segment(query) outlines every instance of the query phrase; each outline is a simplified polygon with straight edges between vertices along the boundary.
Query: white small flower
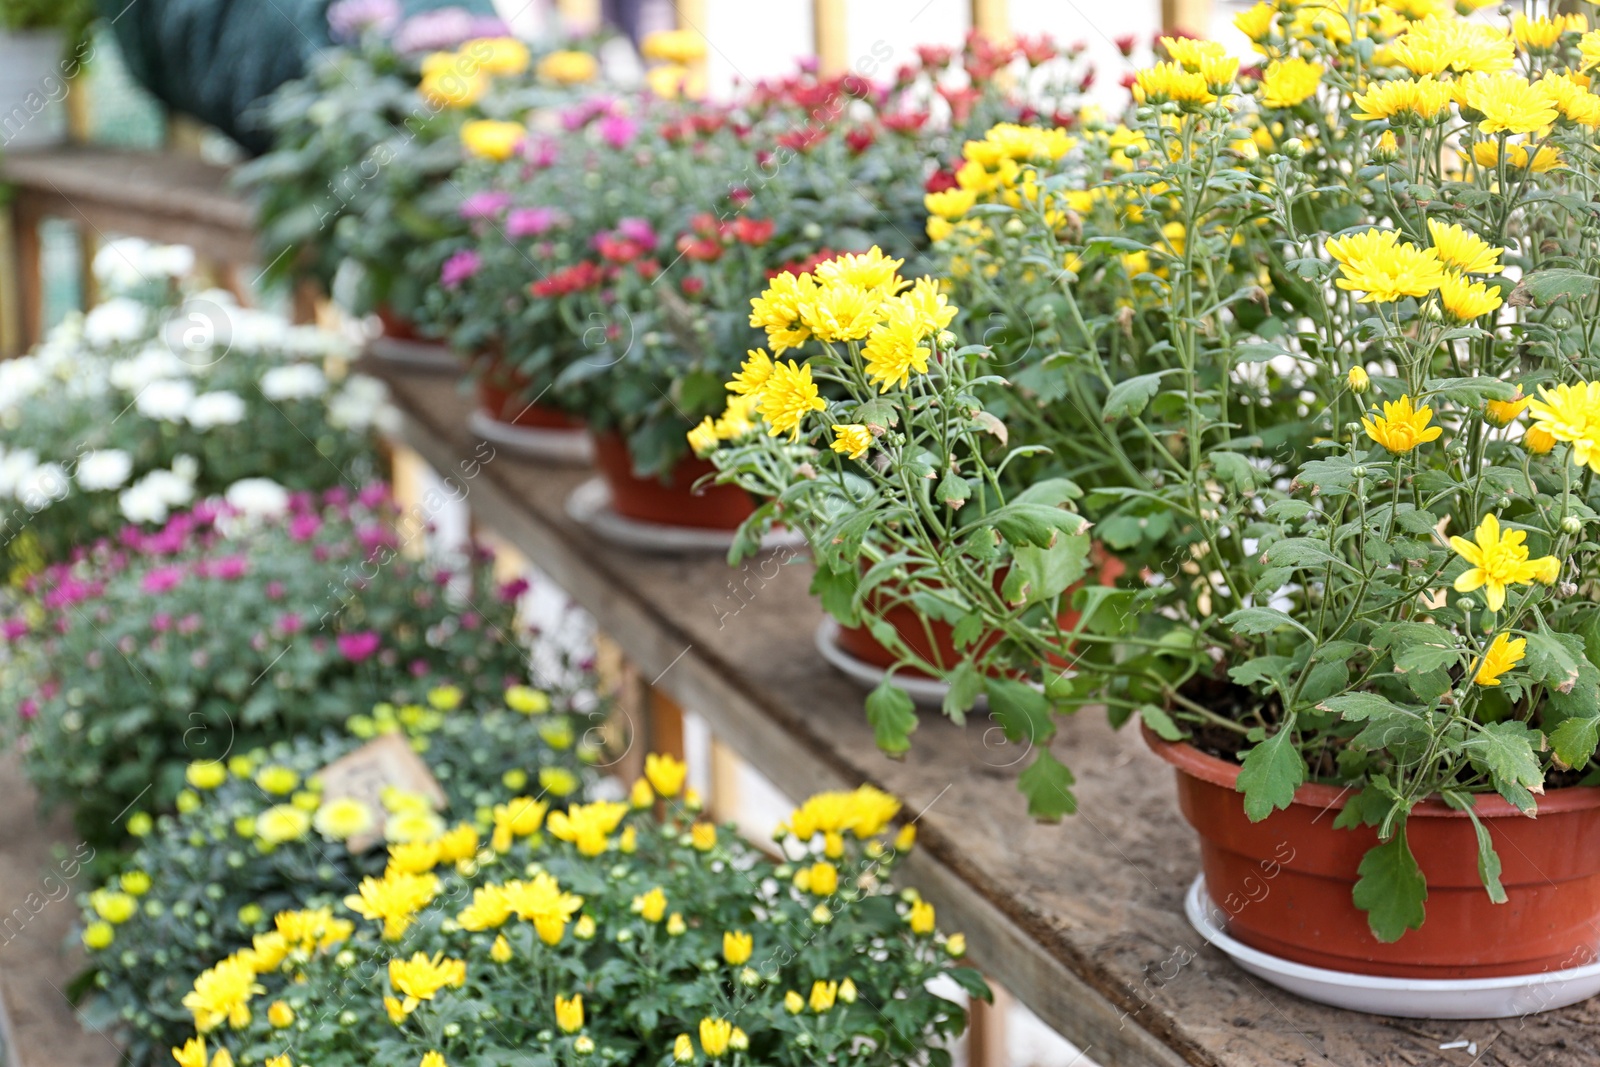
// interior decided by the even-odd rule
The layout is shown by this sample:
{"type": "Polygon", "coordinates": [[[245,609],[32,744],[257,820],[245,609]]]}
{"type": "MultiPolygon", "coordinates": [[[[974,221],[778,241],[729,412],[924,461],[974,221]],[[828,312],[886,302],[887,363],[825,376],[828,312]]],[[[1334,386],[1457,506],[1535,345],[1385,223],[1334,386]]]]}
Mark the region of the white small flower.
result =
{"type": "Polygon", "coordinates": [[[174,507],[186,505],[194,498],[194,478],[192,472],[175,470],[152,470],[138,483],[143,485],[166,505],[174,507]]]}
{"type": "Polygon", "coordinates": [[[134,524],[148,523],[152,524],[165,522],[169,513],[169,509],[155,488],[149,485],[146,480],[142,480],[118,495],[119,508],[125,519],[134,524]]]}
{"type": "Polygon", "coordinates": [[[227,503],[238,512],[250,518],[279,516],[286,512],[289,505],[289,492],[282,486],[267,478],[247,478],[236,482],[229,486],[224,495],[227,503]]]}
{"type": "Polygon", "coordinates": [[[70,494],[70,483],[65,469],[59,463],[49,462],[34,467],[17,485],[15,493],[18,500],[32,512],[41,511],[70,494]]]}
{"type": "Polygon", "coordinates": [[[77,483],[84,489],[90,491],[103,491],[121,488],[127,481],[132,472],[132,457],[125,451],[118,449],[105,449],[87,452],[79,459],[76,472],[77,483]]]}
{"type": "Polygon", "coordinates": [[[16,497],[18,488],[32,473],[38,465],[38,455],[31,449],[19,449],[7,452],[0,448],[0,498],[16,497]]]}
{"type": "Polygon", "coordinates": [[[0,362],[0,410],[6,410],[17,406],[37,393],[47,381],[47,375],[39,360],[32,357],[21,357],[0,362]]]}
{"type": "Polygon", "coordinates": [[[163,345],[153,344],[143,348],[134,357],[111,364],[107,377],[113,386],[128,393],[136,393],[153,382],[168,379],[181,379],[189,373],[191,367],[163,345]]]}
{"type": "Polygon", "coordinates": [[[387,403],[388,391],[381,381],[365,375],[352,375],[340,392],[333,397],[328,406],[328,421],[336,427],[362,433],[373,425],[386,430],[398,421],[398,415],[387,403]]]}
{"type": "Polygon", "coordinates": [[[194,387],[190,382],[181,380],[162,380],[149,383],[139,393],[135,402],[136,409],[145,417],[174,423],[183,419],[195,397],[194,387]]]}
{"type": "Polygon", "coordinates": [[[272,368],[263,375],[260,382],[260,388],[264,396],[273,401],[308,398],[322,395],[327,389],[327,380],[321,369],[312,364],[296,363],[272,368]]]}
{"type": "Polygon", "coordinates": [[[83,328],[84,339],[91,347],[104,348],[120,344],[128,344],[142,339],[148,330],[150,315],[146,306],[131,298],[118,297],[98,305],[86,315],[83,328]]]}
{"type": "Polygon", "coordinates": [[[205,430],[216,426],[237,424],[244,419],[246,412],[245,402],[236,394],[226,391],[213,391],[195,397],[186,410],[185,415],[190,424],[198,429],[205,430]]]}

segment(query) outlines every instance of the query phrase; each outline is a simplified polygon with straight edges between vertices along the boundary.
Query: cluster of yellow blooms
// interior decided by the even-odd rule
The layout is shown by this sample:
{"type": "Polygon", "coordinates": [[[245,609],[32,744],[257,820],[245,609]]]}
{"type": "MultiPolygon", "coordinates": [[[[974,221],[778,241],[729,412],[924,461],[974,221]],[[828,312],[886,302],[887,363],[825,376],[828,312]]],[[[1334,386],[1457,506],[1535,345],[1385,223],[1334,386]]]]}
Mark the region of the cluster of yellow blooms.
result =
{"type": "MultiPolygon", "coordinates": [[[[181,1004],[192,1012],[196,1031],[202,1036],[191,1040],[182,1050],[174,1049],[174,1055],[181,1066],[205,1067],[203,1036],[225,1023],[236,1030],[251,1022],[250,1000],[264,989],[256,978],[315,952],[327,952],[349,939],[355,929],[349,920],[335,918],[328,907],[317,909],[280,912],[274,919],[275,930],[255,936],[251,947],[239,950],[200,974],[181,1004]]],[[[280,1000],[268,1007],[269,1023],[279,1030],[293,1023],[293,1012],[280,1000]]]]}
{"type": "MultiPolygon", "coordinates": [[[[897,275],[904,260],[890,259],[876,245],[864,254],[843,254],[799,275],[783,271],[751,305],[750,325],[763,328],[776,356],[814,339],[830,347],[843,344],[868,384],[886,393],[891,387],[907,388],[913,374],[926,374],[932,350],[926,343],[946,328],[957,312],[930,278],[909,282],[897,275]]],[[[772,358],[764,349],[754,349],[726,387],[733,396],[721,420],[708,417],[688,435],[691,446],[701,456],[715,450],[720,441],[738,437],[752,428],[752,415],[766,422],[768,436],[788,435],[797,440],[807,415],[827,409],[807,363],[772,358]]],[[[859,460],[870,448],[872,437],[866,425],[834,425],[834,450],[859,460]]]]}
{"type": "Polygon", "coordinates": [[[708,52],[704,37],[695,29],[657,31],[645,36],[640,45],[641,56],[652,64],[646,74],[646,82],[652,93],[663,99],[689,98],[698,99],[705,95],[707,86],[703,62],[708,52]]]}
{"type": "Polygon", "coordinates": [[[433,52],[423,58],[419,91],[436,108],[464,108],[476,103],[490,89],[492,76],[519,75],[529,68],[531,57],[527,47],[515,38],[496,37],[470,39],[454,51],[433,52]]]}

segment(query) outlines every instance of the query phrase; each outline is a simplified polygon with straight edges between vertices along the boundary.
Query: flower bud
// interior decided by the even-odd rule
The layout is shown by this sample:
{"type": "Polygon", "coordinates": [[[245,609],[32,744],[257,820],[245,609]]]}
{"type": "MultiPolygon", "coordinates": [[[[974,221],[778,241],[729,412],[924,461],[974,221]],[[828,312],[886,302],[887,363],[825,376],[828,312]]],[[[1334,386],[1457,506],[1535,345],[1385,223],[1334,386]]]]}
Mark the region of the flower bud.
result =
{"type": "Polygon", "coordinates": [[[574,1051],[580,1055],[588,1055],[594,1053],[595,1045],[593,1039],[586,1035],[581,1035],[574,1040],[574,1051]]]}
{"type": "Polygon", "coordinates": [[[1371,386],[1370,377],[1364,368],[1359,365],[1354,365],[1349,370],[1347,376],[1347,383],[1352,392],[1359,395],[1368,392],[1371,386]]]}
{"type": "Polygon", "coordinates": [[[1583,526],[1582,520],[1574,515],[1569,515],[1562,520],[1561,524],[1561,528],[1564,533],[1575,537],[1581,533],[1583,526]]]}

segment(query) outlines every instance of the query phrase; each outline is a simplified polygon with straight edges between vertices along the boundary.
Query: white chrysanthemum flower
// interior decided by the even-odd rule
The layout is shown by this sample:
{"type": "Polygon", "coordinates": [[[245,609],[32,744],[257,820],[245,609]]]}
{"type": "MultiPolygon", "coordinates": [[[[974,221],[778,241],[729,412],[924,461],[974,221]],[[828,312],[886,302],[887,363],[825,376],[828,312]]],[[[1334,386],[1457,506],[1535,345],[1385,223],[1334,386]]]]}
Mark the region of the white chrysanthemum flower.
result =
{"type": "Polygon", "coordinates": [[[18,486],[28,479],[38,464],[38,455],[32,449],[19,449],[8,452],[0,448],[0,498],[9,498],[17,495],[18,486]]]}
{"type": "Polygon", "coordinates": [[[386,431],[398,430],[398,413],[387,403],[388,395],[387,389],[381,381],[365,375],[352,375],[342,390],[331,399],[328,406],[328,421],[336,427],[362,433],[374,425],[386,431]]]}
{"type": "Polygon", "coordinates": [[[87,313],[84,320],[83,339],[93,348],[103,348],[136,342],[145,336],[150,326],[150,315],[146,306],[131,298],[117,297],[100,304],[87,313]]]}
{"type": "Polygon", "coordinates": [[[136,393],[153,382],[168,379],[181,379],[189,373],[190,365],[177,357],[172,351],[160,344],[152,344],[143,348],[133,357],[113,363],[108,372],[108,377],[112,385],[125,392],[136,393]]]}
{"type": "Polygon", "coordinates": [[[38,393],[47,381],[48,375],[40,361],[32,357],[20,357],[12,360],[0,361],[0,410],[11,409],[38,393]]]}
{"type": "Polygon", "coordinates": [[[273,517],[284,514],[289,506],[289,492],[282,486],[267,478],[247,478],[236,482],[229,486],[224,495],[227,503],[243,515],[250,518],[273,517]]]}
{"type": "Polygon", "coordinates": [[[189,382],[181,380],[162,380],[149,383],[139,393],[135,401],[136,409],[145,417],[162,421],[175,422],[182,420],[195,398],[194,386],[189,382]]]}
{"type": "Polygon", "coordinates": [[[145,480],[141,480],[118,495],[119,509],[126,520],[136,524],[155,524],[165,522],[169,514],[169,509],[158,491],[145,480]]]}
{"type": "Polygon", "coordinates": [[[213,391],[195,397],[186,410],[185,416],[191,425],[202,431],[218,426],[237,424],[243,420],[247,409],[243,399],[230,391],[213,391]]]}
{"type": "Polygon", "coordinates": [[[55,502],[70,495],[70,481],[64,468],[59,463],[47,462],[36,466],[16,484],[15,497],[32,512],[42,511],[55,502]]]}
{"type": "Polygon", "coordinates": [[[322,395],[327,387],[327,380],[321,369],[310,363],[297,363],[271,368],[260,379],[260,388],[264,396],[273,401],[310,398],[322,395]]]}
{"type": "Polygon", "coordinates": [[[132,457],[125,451],[118,449],[103,449],[87,452],[79,459],[76,470],[76,480],[83,489],[90,491],[103,491],[121,488],[127,481],[132,471],[132,457]]]}

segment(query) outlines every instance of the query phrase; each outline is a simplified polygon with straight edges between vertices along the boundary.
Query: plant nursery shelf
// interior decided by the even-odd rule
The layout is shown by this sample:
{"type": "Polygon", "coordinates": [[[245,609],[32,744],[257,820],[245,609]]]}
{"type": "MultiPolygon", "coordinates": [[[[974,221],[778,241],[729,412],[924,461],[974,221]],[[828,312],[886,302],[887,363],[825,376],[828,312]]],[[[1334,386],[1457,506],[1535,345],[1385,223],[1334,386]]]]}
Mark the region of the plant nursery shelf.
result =
{"type": "Polygon", "coordinates": [[[1465,1022],[1385,1019],[1313,1005],[1249,977],[1202,941],[1182,916],[1182,898],[1200,863],[1192,837],[1177,811],[1168,768],[1150,753],[1132,728],[1113,733],[1100,715],[1084,714],[1065,724],[1053,750],[1077,772],[1080,813],[1055,826],[1029,822],[1013,785],[1024,755],[979,714],[963,728],[925,713],[908,758],[895,762],[878,753],[861,710],[863,691],[827,666],[811,641],[822,612],[807,592],[811,569],[804,559],[781,552],[736,573],[722,559],[654,557],[607,546],[567,517],[563,501],[589,474],[528,464],[502,451],[493,456],[468,435],[469,401],[440,378],[381,370],[405,412],[404,437],[440,474],[451,478],[478,519],[514,543],[587,610],[654,685],[707,720],[713,732],[791,796],[869,781],[896,794],[919,819],[919,844],[902,874],[936,904],[941,928],[965,931],[974,962],[1102,1065],[1256,1065],[1576,1067],[1600,1062],[1600,1001],[1522,1019],[1465,1022]]]}

